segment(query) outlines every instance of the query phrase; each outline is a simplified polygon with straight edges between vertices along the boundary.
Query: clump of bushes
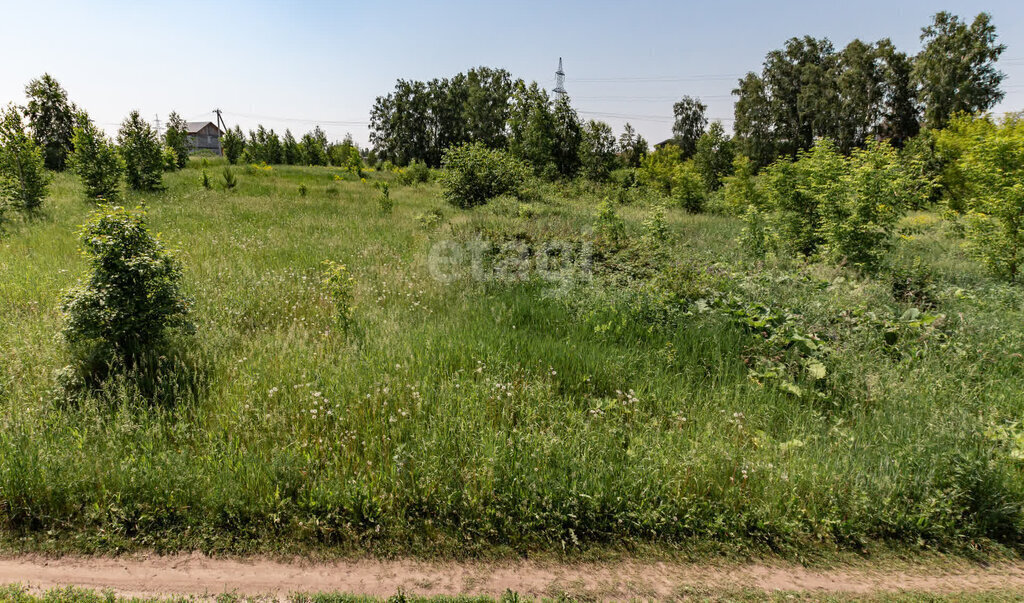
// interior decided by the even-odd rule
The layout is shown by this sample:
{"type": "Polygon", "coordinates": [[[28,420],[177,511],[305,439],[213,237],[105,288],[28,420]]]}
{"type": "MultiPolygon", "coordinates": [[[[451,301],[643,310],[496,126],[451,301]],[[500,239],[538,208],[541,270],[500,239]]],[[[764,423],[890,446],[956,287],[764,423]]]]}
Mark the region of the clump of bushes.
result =
{"type": "Polygon", "coordinates": [[[745,199],[750,203],[744,215],[746,226],[743,237],[748,249],[756,254],[773,250],[809,257],[819,255],[864,269],[875,269],[889,245],[897,222],[907,207],[917,205],[929,192],[929,183],[903,161],[888,143],[872,141],[863,149],[856,149],[848,158],[841,155],[831,141],[824,139],[807,152],[801,152],[795,161],[781,160],[770,165],[763,174],[763,190],[758,193],[745,169],[727,183],[726,198],[737,204],[745,199]]]}
{"type": "Polygon", "coordinates": [[[961,116],[953,120],[948,128],[937,133],[937,145],[950,162],[943,179],[957,194],[949,203],[951,211],[963,215],[967,250],[987,266],[992,274],[1011,281],[1018,280],[1024,260],[1024,177],[1024,122],[1019,115],[1011,115],[998,122],[989,117],[961,116]]]}
{"type": "Polygon", "coordinates": [[[426,163],[419,161],[413,161],[406,167],[401,169],[399,175],[399,181],[403,184],[409,185],[428,182],[430,178],[430,170],[426,163]]]}
{"type": "Polygon", "coordinates": [[[115,146],[99,131],[88,117],[81,115],[74,130],[73,139],[74,150],[70,158],[71,167],[80,177],[88,199],[94,200],[116,201],[120,196],[121,180],[125,170],[125,165],[115,146]]]}
{"type": "Polygon", "coordinates": [[[191,302],[181,291],[181,267],[177,260],[147,228],[143,211],[131,211],[119,206],[101,205],[80,231],[80,243],[89,261],[90,273],[65,294],[62,306],[64,317],[63,336],[78,360],[99,359],[120,364],[126,368],[133,368],[143,357],[160,348],[170,329],[186,327],[191,302]]]}
{"type": "Polygon", "coordinates": [[[485,204],[494,197],[506,194],[516,195],[529,176],[529,168],[523,163],[504,151],[489,148],[479,142],[452,147],[446,152],[442,161],[443,171],[440,178],[444,198],[452,205],[465,209],[485,204]]]}
{"type": "Polygon", "coordinates": [[[131,189],[142,191],[154,191],[162,188],[162,174],[165,168],[165,158],[160,140],[148,122],[142,119],[138,111],[132,111],[122,124],[118,136],[119,150],[125,165],[126,182],[131,189]]]}
{"type": "Polygon", "coordinates": [[[355,310],[355,279],[349,271],[346,265],[332,260],[325,261],[321,278],[327,292],[335,306],[338,321],[343,331],[348,331],[353,322],[355,310]]]}
{"type": "Polygon", "coordinates": [[[0,111],[0,213],[7,204],[24,210],[31,211],[38,209],[46,195],[49,178],[45,170],[43,155],[42,151],[25,130],[20,112],[17,107],[11,105],[0,111]]]}

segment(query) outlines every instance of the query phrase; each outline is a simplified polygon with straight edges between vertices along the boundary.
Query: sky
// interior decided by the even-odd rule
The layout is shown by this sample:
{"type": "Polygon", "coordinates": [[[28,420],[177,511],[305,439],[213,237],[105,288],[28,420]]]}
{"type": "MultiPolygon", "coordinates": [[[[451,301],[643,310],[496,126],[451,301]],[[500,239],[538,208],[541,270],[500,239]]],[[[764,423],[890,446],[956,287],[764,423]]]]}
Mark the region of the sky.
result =
{"type": "Polygon", "coordinates": [[[0,0],[0,104],[24,102],[24,84],[47,71],[62,83],[71,98],[110,134],[133,108],[152,122],[175,110],[188,121],[214,120],[212,109],[220,108],[228,127],[254,128],[257,123],[300,134],[319,124],[334,141],[349,133],[362,145],[369,140],[368,115],[376,97],[390,92],[398,78],[426,80],[453,75],[475,66],[503,67],[516,76],[553,89],[559,56],[564,60],[567,90],[581,117],[603,119],[619,133],[628,121],[652,144],[671,136],[672,103],[685,94],[703,98],[709,118],[732,128],[732,88],[746,71],[759,71],[765,54],[794,36],[828,37],[838,49],[856,37],[869,42],[888,37],[904,52],[918,52],[920,30],[938,10],[950,11],[969,21],[981,10],[991,13],[1001,42],[1008,46],[998,67],[1006,74],[1005,99],[995,111],[1024,110],[1024,2],[1005,0],[945,1],[887,0],[767,2],[763,0],[675,1],[497,1],[331,2],[295,1],[199,2],[0,0]]]}

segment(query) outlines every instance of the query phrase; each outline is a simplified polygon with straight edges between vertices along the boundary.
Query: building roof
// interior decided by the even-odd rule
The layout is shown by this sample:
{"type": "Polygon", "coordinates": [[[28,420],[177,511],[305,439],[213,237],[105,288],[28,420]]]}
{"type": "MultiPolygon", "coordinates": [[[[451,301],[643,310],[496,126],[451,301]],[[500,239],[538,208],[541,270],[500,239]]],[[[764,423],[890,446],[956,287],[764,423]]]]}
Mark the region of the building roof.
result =
{"type": "Polygon", "coordinates": [[[186,122],[187,130],[188,134],[197,134],[201,130],[208,126],[212,126],[213,128],[217,129],[218,133],[222,134],[218,127],[212,122],[208,121],[200,121],[198,122],[186,122]]]}

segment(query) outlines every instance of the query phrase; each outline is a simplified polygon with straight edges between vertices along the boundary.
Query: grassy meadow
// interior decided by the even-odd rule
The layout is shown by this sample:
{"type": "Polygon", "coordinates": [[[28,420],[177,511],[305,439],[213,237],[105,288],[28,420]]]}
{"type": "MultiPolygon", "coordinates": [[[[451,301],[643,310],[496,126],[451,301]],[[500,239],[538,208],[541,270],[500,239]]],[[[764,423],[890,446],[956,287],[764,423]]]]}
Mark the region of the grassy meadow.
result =
{"type": "Polygon", "coordinates": [[[209,160],[213,190],[202,189],[199,159],[189,168],[165,175],[165,192],[128,195],[126,206],[145,205],[150,228],[179,253],[196,332],[177,334],[156,387],[115,378],[87,396],[71,401],[58,390],[54,374],[69,362],[61,331],[60,298],[86,270],[76,234],[91,210],[74,175],[56,174],[40,216],[5,223],[0,236],[0,532],[5,547],[105,552],[139,549],[238,552],[308,550],[454,556],[546,553],[584,555],[606,549],[737,552],[814,558],[832,553],[880,550],[1017,553],[1024,535],[1024,428],[1024,289],[992,280],[962,252],[952,226],[929,211],[906,216],[886,269],[871,278],[843,268],[782,258],[752,260],[735,243],[743,224],[737,218],[666,208],[662,221],[648,199],[613,206],[625,236],[612,245],[613,218],[597,218],[598,203],[615,192],[585,185],[540,185],[528,203],[505,197],[471,211],[448,207],[434,183],[402,186],[390,174],[368,173],[365,181],[338,168],[237,167],[238,187],[224,190],[218,161],[209,160]],[[327,260],[345,263],[355,280],[353,323],[345,330],[320,275],[327,260]],[[478,277],[437,278],[431,267],[439,249],[483,249],[478,277]],[[555,278],[520,262],[553,241],[581,265],[555,278]],[[391,178],[392,213],[380,211],[375,181],[391,178]]]}

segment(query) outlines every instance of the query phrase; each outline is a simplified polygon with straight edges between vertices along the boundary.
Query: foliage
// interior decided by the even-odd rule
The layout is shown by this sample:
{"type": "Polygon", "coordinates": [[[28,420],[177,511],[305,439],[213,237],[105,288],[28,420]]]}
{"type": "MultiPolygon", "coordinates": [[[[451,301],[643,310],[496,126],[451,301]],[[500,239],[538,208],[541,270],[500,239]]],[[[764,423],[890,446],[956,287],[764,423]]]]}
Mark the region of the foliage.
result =
{"type": "Polygon", "coordinates": [[[754,163],[746,156],[741,154],[734,156],[731,175],[724,178],[724,197],[727,210],[733,215],[743,215],[749,207],[759,208],[762,204],[760,191],[757,185],[754,169],[754,163]]]}
{"type": "Polygon", "coordinates": [[[204,189],[208,190],[212,189],[212,184],[209,178],[207,171],[203,168],[202,175],[201,184],[204,189]]]}
{"type": "MultiPolygon", "coordinates": [[[[46,196],[49,178],[45,171],[42,151],[25,130],[19,110],[12,104],[5,109],[0,110],[0,178],[5,181],[1,197],[7,197],[13,206],[30,211],[38,209],[46,196]]],[[[0,205],[4,204],[0,198],[0,205]]]]}
{"type": "Polygon", "coordinates": [[[92,272],[66,293],[62,304],[65,320],[63,336],[71,346],[100,346],[130,366],[143,354],[159,347],[170,328],[185,326],[190,303],[180,289],[181,268],[176,259],[147,228],[143,211],[133,212],[118,206],[101,205],[81,229],[79,237],[92,272]]]}
{"type": "Polygon", "coordinates": [[[676,169],[683,161],[681,150],[673,144],[666,144],[645,156],[637,173],[640,182],[664,195],[670,196],[674,193],[672,189],[676,169]]]}
{"type": "Polygon", "coordinates": [[[444,152],[448,147],[466,142],[479,142],[491,148],[506,148],[506,126],[509,120],[510,102],[514,86],[510,74],[506,70],[478,67],[450,78],[435,79],[428,82],[398,80],[392,93],[377,98],[371,112],[370,139],[381,158],[401,166],[417,160],[424,162],[430,167],[438,167],[444,152]]]}
{"type": "Polygon", "coordinates": [[[261,163],[271,165],[284,163],[284,149],[278,135],[271,129],[267,129],[262,125],[258,125],[257,130],[249,132],[249,138],[245,145],[243,156],[246,163],[261,163]]]}
{"type": "Polygon", "coordinates": [[[620,248],[625,244],[626,234],[624,221],[617,214],[614,207],[608,200],[604,200],[598,206],[596,216],[595,235],[599,243],[604,247],[614,249],[620,248]]]}
{"type": "Polygon", "coordinates": [[[164,170],[164,158],[161,144],[156,133],[148,123],[141,118],[138,111],[132,111],[129,116],[123,121],[118,134],[118,145],[120,154],[125,166],[125,178],[128,185],[132,190],[149,191],[159,190],[162,186],[162,174],[164,170]]]}
{"type": "Polygon", "coordinates": [[[582,139],[580,149],[580,162],[583,175],[589,179],[598,182],[606,182],[615,166],[616,156],[616,140],[611,127],[606,122],[591,120],[582,126],[582,139]]]}
{"type": "Polygon", "coordinates": [[[962,192],[967,225],[966,234],[969,250],[989,268],[992,273],[1012,281],[1017,279],[1024,263],[1024,164],[1024,124],[1019,115],[1010,115],[998,123],[988,117],[959,116],[953,119],[948,129],[937,133],[938,146],[953,159],[952,165],[962,192]]]}
{"type": "Polygon", "coordinates": [[[328,143],[326,135],[320,127],[316,126],[312,132],[304,134],[299,144],[301,158],[303,164],[314,166],[325,166],[329,163],[327,151],[328,149],[328,143]]]}
{"type": "Polygon", "coordinates": [[[393,209],[394,203],[390,195],[390,185],[386,182],[378,182],[377,187],[380,193],[378,196],[378,207],[381,215],[390,215],[393,209]]]}
{"type": "Polygon", "coordinates": [[[733,166],[734,151],[731,139],[725,132],[720,121],[715,121],[697,141],[693,158],[696,168],[700,174],[706,190],[711,191],[717,190],[722,186],[723,178],[730,174],[733,166]]]}
{"type": "Polygon", "coordinates": [[[85,114],[79,116],[78,122],[74,130],[73,143],[74,150],[70,158],[70,166],[81,178],[87,199],[94,201],[102,200],[110,202],[117,201],[121,195],[121,183],[125,169],[124,163],[114,144],[101,132],[85,114]]]}
{"type": "Polygon", "coordinates": [[[229,166],[225,166],[223,170],[222,175],[224,183],[226,189],[233,189],[237,184],[237,179],[232,171],[229,166]]]}
{"type": "Polygon", "coordinates": [[[25,90],[28,101],[24,111],[35,141],[42,149],[46,168],[61,171],[65,168],[67,157],[73,149],[72,139],[77,109],[69,100],[66,92],[56,79],[45,73],[41,78],[30,81],[25,90]]]}
{"type": "Polygon", "coordinates": [[[706,115],[707,106],[695,97],[685,96],[673,105],[674,123],[672,128],[674,144],[680,149],[684,160],[693,156],[696,151],[698,140],[704,135],[708,122],[706,115]]]}
{"type": "Polygon", "coordinates": [[[177,152],[172,148],[168,146],[164,146],[162,149],[161,155],[164,171],[175,171],[178,167],[179,158],[177,152]]]}
{"type": "Polygon", "coordinates": [[[282,162],[287,165],[295,165],[300,163],[302,159],[302,155],[300,147],[290,130],[287,129],[282,139],[282,162]]]}
{"type": "Polygon", "coordinates": [[[969,26],[956,16],[942,10],[933,16],[933,22],[922,30],[923,49],[916,59],[913,76],[920,89],[920,98],[924,108],[924,121],[933,129],[943,128],[954,114],[961,112],[972,113],[987,111],[1005,97],[999,86],[1005,76],[994,65],[1006,47],[997,43],[996,31],[989,14],[980,12],[969,26]]]}
{"type": "Polygon", "coordinates": [[[363,160],[359,148],[353,140],[351,134],[347,134],[342,143],[330,145],[328,152],[330,164],[335,166],[342,167],[360,177],[363,177],[363,160]]]}
{"type": "Polygon", "coordinates": [[[233,129],[229,129],[221,136],[221,143],[223,152],[229,163],[233,165],[237,164],[245,149],[246,143],[245,136],[238,125],[233,129]]]}
{"type": "Polygon", "coordinates": [[[176,159],[175,168],[180,169],[187,167],[190,149],[187,124],[183,118],[176,112],[171,112],[167,121],[167,127],[164,137],[164,145],[174,151],[176,159]]]}
{"type": "Polygon", "coordinates": [[[399,169],[399,181],[403,184],[411,185],[412,184],[420,184],[428,182],[430,175],[430,170],[426,163],[419,161],[413,161],[407,167],[399,169]]]}
{"type": "Polygon", "coordinates": [[[307,184],[303,183],[299,185],[298,190],[300,197],[306,197],[308,193],[308,189],[307,184]]]}
{"type": "Polygon", "coordinates": [[[346,265],[330,260],[323,262],[323,269],[321,279],[335,307],[337,319],[343,331],[348,331],[353,322],[355,310],[355,279],[351,274],[346,265]]]}
{"type": "Polygon", "coordinates": [[[552,114],[553,130],[552,159],[559,176],[568,179],[574,178],[578,173],[580,166],[580,149],[582,142],[582,131],[579,117],[571,105],[568,96],[562,94],[553,104],[552,114]]]}
{"type": "Polygon", "coordinates": [[[453,147],[446,152],[442,164],[443,170],[440,180],[444,198],[452,205],[465,209],[485,204],[494,197],[505,194],[516,194],[526,180],[529,168],[506,152],[487,148],[481,142],[453,147]]]}
{"type": "Polygon", "coordinates": [[[643,160],[648,155],[648,143],[642,136],[638,134],[632,126],[627,122],[624,127],[624,131],[619,140],[619,149],[621,161],[624,167],[631,168],[639,168],[643,160]]]}
{"type": "Polygon", "coordinates": [[[671,195],[679,206],[692,213],[697,213],[702,210],[706,197],[706,190],[704,180],[694,160],[690,160],[674,165],[671,178],[671,195]]]}

